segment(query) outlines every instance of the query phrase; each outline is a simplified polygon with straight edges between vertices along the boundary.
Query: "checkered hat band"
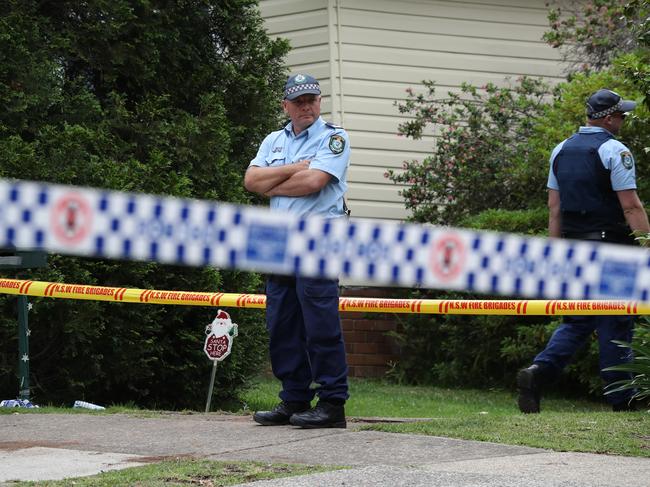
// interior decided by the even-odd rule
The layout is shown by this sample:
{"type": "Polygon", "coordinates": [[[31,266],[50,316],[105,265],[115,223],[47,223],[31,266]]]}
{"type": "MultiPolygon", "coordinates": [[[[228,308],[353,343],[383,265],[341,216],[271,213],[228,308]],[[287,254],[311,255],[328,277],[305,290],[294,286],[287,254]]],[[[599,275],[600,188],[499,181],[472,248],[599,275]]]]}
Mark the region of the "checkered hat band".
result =
{"type": "Polygon", "coordinates": [[[288,88],[285,92],[285,97],[293,94],[298,92],[310,90],[311,91],[316,90],[320,91],[320,87],[319,84],[313,83],[309,83],[305,84],[301,84],[288,88]]]}
{"type": "Polygon", "coordinates": [[[605,110],[598,112],[593,113],[588,116],[593,119],[602,118],[609,115],[621,110],[623,100],[621,98],[617,104],[605,110]]]}
{"type": "Polygon", "coordinates": [[[267,273],[331,278],[340,277],[380,285],[468,291],[482,293],[555,299],[631,299],[650,303],[650,251],[644,248],[564,239],[548,239],[457,228],[440,227],[375,220],[312,217],[301,217],[296,214],[214,202],[0,179],[0,247],[45,250],[56,253],[112,259],[123,259],[247,270],[267,273]]]}

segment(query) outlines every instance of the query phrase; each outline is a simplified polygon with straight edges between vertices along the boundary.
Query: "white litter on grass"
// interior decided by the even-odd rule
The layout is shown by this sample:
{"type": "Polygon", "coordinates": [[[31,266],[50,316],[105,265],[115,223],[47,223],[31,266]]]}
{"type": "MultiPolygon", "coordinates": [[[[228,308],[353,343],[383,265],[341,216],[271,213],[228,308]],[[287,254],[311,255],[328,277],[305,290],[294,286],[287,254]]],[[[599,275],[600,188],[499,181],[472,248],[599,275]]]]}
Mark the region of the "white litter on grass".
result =
{"type": "Polygon", "coordinates": [[[22,408],[39,408],[39,406],[32,403],[28,400],[24,399],[11,399],[5,400],[0,401],[0,407],[7,408],[19,407],[22,408]]]}

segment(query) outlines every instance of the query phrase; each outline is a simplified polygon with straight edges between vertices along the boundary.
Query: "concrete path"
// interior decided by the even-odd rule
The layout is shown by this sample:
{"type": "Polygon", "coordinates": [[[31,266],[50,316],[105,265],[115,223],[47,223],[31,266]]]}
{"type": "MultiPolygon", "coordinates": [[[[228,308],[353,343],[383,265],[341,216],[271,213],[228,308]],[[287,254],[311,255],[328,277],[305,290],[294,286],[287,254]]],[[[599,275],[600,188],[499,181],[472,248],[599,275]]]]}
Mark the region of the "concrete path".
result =
{"type": "Polygon", "coordinates": [[[10,486],[12,480],[46,480],[88,475],[111,469],[126,468],[170,457],[187,456],[221,460],[252,460],[272,462],[351,466],[349,469],[299,477],[249,483],[247,487],[322,486],[387,486],[504,487],[650,487],[650,459],[573,453],[560,453],[531,448],[426,436],[359,431],[358,423],[350,422],[348,429],[304,430],[291,427],[264,427],[256,425],[249,416],[230,416],[211,414],[166,414],[153,417],[136,417],[129,415],[71,414],[25,414],[0,415],[0,482],[10,486]]]}

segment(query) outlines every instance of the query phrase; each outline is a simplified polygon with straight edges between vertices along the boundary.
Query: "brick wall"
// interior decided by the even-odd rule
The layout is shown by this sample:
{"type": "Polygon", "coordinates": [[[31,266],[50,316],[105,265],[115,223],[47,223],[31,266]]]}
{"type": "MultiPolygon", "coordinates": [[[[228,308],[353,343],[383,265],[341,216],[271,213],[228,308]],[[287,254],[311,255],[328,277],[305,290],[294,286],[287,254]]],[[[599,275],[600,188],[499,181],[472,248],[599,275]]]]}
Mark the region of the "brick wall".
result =
{"type": "MultiPolygon", "coordinates": [[[[387,331],[396,330],[397,322],[392,314],[367,313],[362,312],[341,312],[342,327],[345,343],[350,377],[357,377],[375,378],[384,376],[389,367],[388,363],[399,359],[399,348],[394,339],[386,335],[387,331]]],[[[366,297],[390,297],[390,290],[375,288],[344,288],[341,294],[343,296],[366,297]]]]}

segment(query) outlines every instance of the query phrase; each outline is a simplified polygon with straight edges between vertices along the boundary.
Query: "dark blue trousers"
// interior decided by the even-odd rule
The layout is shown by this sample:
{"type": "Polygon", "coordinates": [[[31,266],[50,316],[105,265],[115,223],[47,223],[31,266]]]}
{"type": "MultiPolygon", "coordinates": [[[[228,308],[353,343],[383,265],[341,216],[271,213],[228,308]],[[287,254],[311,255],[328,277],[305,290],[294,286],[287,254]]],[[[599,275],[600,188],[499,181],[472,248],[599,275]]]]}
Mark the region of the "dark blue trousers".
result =
{"type": "Polygon", "coordinates": [[[338,308],[338,280],[297,277],[271,276],[267,281],[266,295],[267,299],[266,309],[267,327],[270,339],[270,354],[273,373],[282,383],[282,390],[279,395],[283,401],[311,401],[316,393],[320,399],[345,400],[349,397],[347,379],[348,370],[338,308]],[[317,386],[311,387],[314,382],[317,386]]]}
{"type": "MultiPolygon", "coordinates": [[[[620,380],[631,378],[630,373],[620,372],[603,372],[602,369],[615,365],[630,362],[633,356],[629,348],[620,347],[612,342],[613,339],[630,343],[633,336],[634,318],[630,316],[603,316],[565,316],[561,325],[556,329],[544,350],[534,358],[534,362],[549,364],[557,374],[568,365],[572,357],[579,347],[584,344],[591,334],[596,330],[599,343],[599,365],[603,381],[607,384],[620,380]]],[[[634,392],[630,390],[606,395],[607,401],[613,404],[628,400],[634,392]]]]}

